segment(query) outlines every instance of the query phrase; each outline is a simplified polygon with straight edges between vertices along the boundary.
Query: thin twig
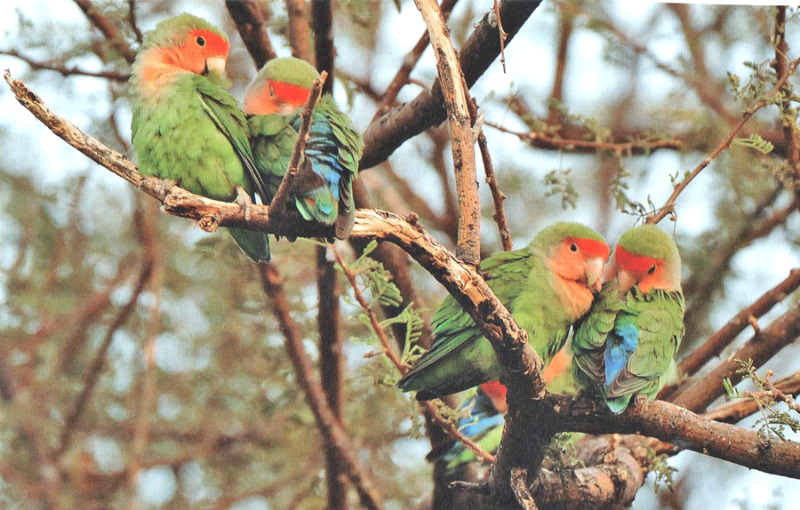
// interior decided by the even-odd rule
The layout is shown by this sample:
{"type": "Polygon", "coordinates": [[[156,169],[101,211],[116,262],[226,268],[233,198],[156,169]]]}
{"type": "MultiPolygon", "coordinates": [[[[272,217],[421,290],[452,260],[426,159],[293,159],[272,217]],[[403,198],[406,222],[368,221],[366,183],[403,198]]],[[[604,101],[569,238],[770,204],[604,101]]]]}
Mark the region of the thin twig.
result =
{"type": "Polygon", "coordinates": [[[500,12],[498,0],[494,0],[493,11],[495,15],[497,24],[500,48],[500,61],[504,75],[506,72],[505,57],[504,52],[505,46],[505,42],[508,37],[508,35],[503,28],[500,12]]]}
{"type": "Polygon", "coordinates": [[[89,0],[73,0],[83,12],[90,22],[99,30],[100,30],[113,47],[117,49],[124,59],[130,64],[135,60],[136,53],[124,39],[119,32],[117,28],[110,19],[103,15],[97,7],[89,0]]]}
{"type": "MultiPolygon", "coordinates": [[[[406,54],[400,67],[390,83],[381,97],[372,120],[374,121],[387,112],[395,102],[400,91],[409,81],[409,77],[431,40],[426,29],[413,48],[406,54]]],[[[445,21],[449,18],[450,13],[458,0],[443,0],[440,7],[445,21]]]]}
{"type": "Polygon", "coordinates": [[[322,87],[327,77],[327,73],[323,71],[314,83],[307,101],[301,114],[301,125],[287,170],[270,204],[270,210],[279,213],[284,211],[293,180],[294,180],[299,170],[299,166],[302,160],[309,134],[313,109],[320,97],[322,87]]]}
{"type": "Polygon", "coordinates": [[[773,96],[781,94],[781,90],[788,79],[800,63],[800,59],[795,59],[788,67],[787,72],[784,76],[780,77],[771,91],[767,93],[767,97],[755,105],[751,107],[745,112],[726,138],[688,175],[682,180],[674,186],[673,192],[661,208],[654,214],[648,217],[646,222],[652,224],[657,223],[670,214],[674,212],[674,206],[676,200],[680,194],[697,175],[711,163],[722,151],[728,147],[744,124],[759,110],[765,106],[772,103],[773,96]]]}
{"type": "MultiPolygon", "coordinates": [[[[385,330],[358,286],[355,275],[346,264],[334,246],[333,251],[336,261],[349,282],[353,290],[354,296],[369,320],[373,330],[376,334],[383,348],[384,353],[403,376],[408,372],[409,368],[399,357],[392,347],[385,330]]],[[[433,421],[448,433],[450,437],[461,442],[486,462],[494,463],[495,457],[462,433],[453,423],[443,417],[431,402],[426,401],[421,404],[433,421]]]]}
{"type": "Polygon", "coordinates": [[[473,130],[477,129],[478,133],[477,140],[483,163],[485,175],[485,179],[490,189],[494,205],[495,210],[493,218],[497,224],[500,235],[503,248],[504,251],[509,251],[513,249],[513,244],[504,207],[505,194],[499,189],[486,138],[482,126],[482,120],[479,116],[477,103],[473,97],[468,96],[468,105],[470,113],[473,130]]]}
{"type": "Polygon", "coordinates": [[[484,124],[497,130],[517,137],[521,140],[527,142],[532,146],[538,148],[571,152],[594,151],[608,151],[627,154],[640,154],[657,149],[680,149],[683,145],[683,141],[676,139],[664,139],[646,138],[625,142],[605,141],[592,141],[583,139],[563,138],[553,135],[545,131],[517,132],[496,123],[486,121],[484,124]]]}
{"type": "Polygon", "coordinates": [[[66,66],[55,61],[37,61],[15,50],[1,50],[0,54],[14,57],[25,62],[34,70],[47,70],[57,72],[63,76],[83,76],[94,77],[111,80],[117,82],[125,82],[130,78],[130,74],[113,71],[89,71],[76,67],[66,66]]]}
{"type": "Polygon", "coordinates": [[[128,0],[128,21],[135,36],[138,43],[141,44],[143,41],[143,35],[141,31],[138,26],[136,12],[136,0],[128,0]]]}
{"type": "Polygon", "coordinates": [[[146,286],[152,274],[152,260],[146,258],[143,262],[131,297],[127,303],[121,308],[110,324],[90,366],[85,375],[82,390],[76,398],[69,413],[66,418],[60,436],[58,445],[53,455],[54,459],[59,459],[69,447],[73,432],[77,423],[90,399],[106,360],[106,355],[116,331],[122,327],[136,307],[139,296],[146,286]]]}

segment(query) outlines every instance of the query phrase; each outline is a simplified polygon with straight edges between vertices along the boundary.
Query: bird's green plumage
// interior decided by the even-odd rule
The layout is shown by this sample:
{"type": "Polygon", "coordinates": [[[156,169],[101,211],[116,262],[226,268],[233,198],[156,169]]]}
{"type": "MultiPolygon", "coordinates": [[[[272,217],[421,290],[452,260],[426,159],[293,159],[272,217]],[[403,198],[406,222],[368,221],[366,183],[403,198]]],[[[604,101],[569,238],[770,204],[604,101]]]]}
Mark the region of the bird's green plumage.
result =
{"type": "MultiPolygon", "coordinates": [[[[684,332],[683,316],[685,307],[684,298],[679,285],[672,291],[654,288],[645,293],[636,284],[623,294],[615,280],[606,283],[587,316],[577,324],[573,342],[573,369],[576,380],[585,388],[602,395],[613,412],[620,413],[626,409],[632,397],[640,393],[650,399],[654,398],[674,371],[674,358],[684,332]]],[[[674,242],[654,225],[630,229],[620,239],[619,245],[634,254],[661,259],[680,275],[680,256],[674,242]]]]}
{"type": "MultiPolygon", "coordinates": [[[[186,14],[161,22],[147,37],[134,65],[134,72],[131,80],[132,124],[132,137],[141,173],[174,180],[182,187],[193,193],[224,201],[235,200],[237,186],[250,193],[254,192],[250,172],[257,174],[248,140],[248,124],[235,99],[207,77],[186,71],[177,73],[153,94],[144,94],[139,88],[145,52],[151,49],[179,43],[191,28],[202,28],[220,32],[202,20],[186,14]]],[[[268,260],[269,254],[266,234],[233,228],[229,231],[251,260],[268,260]]]]}
{"type": "MultiPolygon", "coordinates": [[[[331,95],[322,95],[312,113],[310,133],[305,152],[305,161],[293,183],[291,195],[300,214],[307,220],[336,225],[336,236],[345,239],[352,229],[354,222],[354,205],[352,193],[352,184],[358,173],[358,166],[363,149],[363,141],[349,117],[340,110],[331,95]]],[[[300,126],[300,108],[290,114],[253,115],[249,117],[251,137],[250,142],[260,171],[269,193],[274,194],[287,170],[300,126]]],[[[258,90],[268,79],[310,89],[319,73],[307,62],[294,58],[280,58],[268,62],[260,71],[248,90],[258,90]]]]}
{"type": "MultiPolygon", "coordinates": [[[[573,223],[558,223],[542,230],[526,248],[494,254],[483,261],[480,267],[488,285],[512,314],[519,326],[527,331],[529,342],[546,363],[564,346],[571,324],[579,317],[571,317],[563,306],[553,285],[554,276],[545,263],[550,251],[568,237],[593,239],[605,242],[602,236],[582,225],[573,223]]],[[[498,379],[503,373],[503,369],[489,340],[483,337],[478,327],[452,296],[447,295],[432,319],[435,340],[431,347],[397,385],[405,391],[418,390],[417,399],[429,399],[460,391],[492,379],[498,379]]]]}

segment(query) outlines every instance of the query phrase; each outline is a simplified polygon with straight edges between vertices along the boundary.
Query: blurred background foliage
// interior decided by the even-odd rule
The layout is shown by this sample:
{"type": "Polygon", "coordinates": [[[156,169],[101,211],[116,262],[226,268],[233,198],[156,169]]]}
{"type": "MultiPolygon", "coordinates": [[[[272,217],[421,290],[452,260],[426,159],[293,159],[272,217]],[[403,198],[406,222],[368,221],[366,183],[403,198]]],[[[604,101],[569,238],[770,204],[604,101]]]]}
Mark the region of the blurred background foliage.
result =
{"type": "MultiPolygon", "coordinates": [[[[61,142],[16,105],[7,87],[0,86],[0,389],[0,500],[6,508],[39,508],[47,501],[60,508],[324,508],[324,447],[283,348],[283,337],[269,312],[257,272],[225,234],[207,235],[188,221],[158,213],[156,205],[61,142]],[[99,377],[74,424],[69,420],[92,373],[99,377]],[[151,427],[144,449],[134,443],[137,429],[151,427]],[[148,405],[148,376],[154,385],[148,405]]],[[[611,242],[643,212],[663,203],[678,180],[718,144],[752,99],[771,86],[775,8],[571,1],[543,2],[506,50],[506,75],[496,61],[471,91],[485,113],[487,135],[516,247],[522,247],[541,226],[558,219],[576,219],[600,229],[611,242]],[[680,139],[681,149],[575,151],[569,144],[541,146],[491,126],[522,133],[532,131],[562,140],[572,133],[597,142],[680,139]],[[561,60],[563,87],[552,87],[561,60]],[[730,83],[743,87],[735,98],[730,83]]],[[[681,352],[690,352],[725,321],[800,265],[794,178],[779,147],[768,154],[740,144],[725,152],[679,197],[676,222],[663,224],[676,233],[684,258],[688,332],[681,352]]],[[[41,94],[52,109],[113,148],[128,153],[130,113],[126,98],[128,66],[116,46],[102,37],[72,1],[5,1],[0,8],[0,64],[41,94]],[[105,78],[77,75],[73,69],[109,73],[105,78]]],[[[382,359],[363,355],[376,349],[351,297],[342,301],[345,372],[344,422],[389,508],[414,508],[431,491],[431,471],[422,458],[431,444],[419,436],[416,405],[380,378],[382,359]]],[[[344,0],[335,2],[336,98],[361,130],[367,128],[381,94],[424,28],[412,1],[344,0]]],[[[447,130],[442,126],[406,142],[388,161],[361,175],[377,207],[405,214],[412,212],[447,246],[454,247],[455,204],[447,130]]],[[[711,491],[731,491],[725,508],[784,508],[800,490],[797,482],[778,479],[685,452],[671,461],[678,469],[675,491],[642,490],[634,508],[699,508],[711,491]]],[[[227,69],[238,98],[256,70],[222,1],[94,1],[94,8],[113,23],[134,50],[138,45],[128,11],[135,4],[136,22],[145,33],[163,18],[188,10],[223,28],[233,43],[227,69]]],[[[318,359],[315,243],[274,243],[274,263],[280,268],[309,356],[318,359]]],[[[493,3],[488,0],[460,0],[448,22],[457,48],[493,3]]],[[[289,55],[286,3],[277,0],[260,2],[278,55],[289,55]]],[[[418,267],[411,266],[423,315],[429,316],[445,291],[418,267]]],[[[428,49],[398,99],[408,101],[436,77],[433,57],[428,49]]],[[[482,184],[484,254],[501,250],[488,189],[482,184]]],[[[782,138],[777,107],[761,111],[747,128],[776,143],[782,138]]],[[[796,344],[768,364],[779,377],[799,369],[796,344]]],[[[791,57],[799,49],[797,11],[789,9],[786,33],[791,57]]],[[[762,320],[766,323],[797,300],[793,296],[762,320]]],[[[352,261],[349,244],[338,246],[352,261]]],[[[339,274],[345,295],[353,294],[339,274]]]]}

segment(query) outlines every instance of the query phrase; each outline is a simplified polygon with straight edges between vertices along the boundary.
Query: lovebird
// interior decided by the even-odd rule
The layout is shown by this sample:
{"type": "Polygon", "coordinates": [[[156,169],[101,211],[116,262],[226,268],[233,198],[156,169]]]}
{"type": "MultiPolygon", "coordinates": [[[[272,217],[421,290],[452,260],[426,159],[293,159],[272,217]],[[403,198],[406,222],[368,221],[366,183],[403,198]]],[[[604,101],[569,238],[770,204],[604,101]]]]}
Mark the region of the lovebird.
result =
{"type": "MultiPolygon", "coordinates": [[[[504,424],[504,415],[507,410],[506,395],[507,391],[506,387],[497,381],[490,381],[480,385],[475,392],[469,395],[461,404],[458,409],[459,414],[466,414],[458,422],[458,429],[467,437],[480,446],[484,451],[494,454],[499,447],[502,436],[504,424]]],[[[448,440],[443,444],[433,449],[425,458],[430,461],[443,464],[446,471],[453,474],[459,466],[479,460],[478,456],[471,450],[459,441],[448,440]]]]}
{"type": "MultiPolygon", "coordinates": [[[[334,224],[337,239],[346,239],[354,225],[353,181],[357,175],[364,144],[360,134],[354,129],[351,119],[340,110],[330,94],[324,94],[313,109],[310,129],[303,160],[290,191],[290,199],[304,219],[328,225],[334,224]]],[[[275,194],[287,170],[301,123],[301,111],[319,74],[311,64],[300,59],[288,57],[274,59],[265,64],[245,91],[244,110],[248,116],[250,129],[250,141],[255,157],[255,161],[271,197],[275,194]]]]}
{"type": "MultiPolygon", "coordinates": [[[[479,267],[488,285],[511,313],[519,325],[527,331],[530,343],[546,364],[564,346],[571,324],[589,311],[595,294],[602,286],[602,267],[609,254],[609,249],[602,235],[581,224],[562,222],[543,228],[526,248],[494,254],[483,261],[479,267]]],[[[500,378],[505,372],[489,340],[483,337],[478,327],[452,296],[446,296],[432,319],[435,339],[431,347],[397,384],[404,391],[417,391],[417,400],[427,400],[467,389],[487,381],[500,378]]]]}
{"type": "Polygon", "coordinates": [[[634,395],[642,395],[653,400],[674,370],[674,358],[684,333],[683,315],[685,306],[681,286],[681,257],[672,238],[654,225],[643,225],[628,230],[621,236],[606,270],[605,283],[590,312],[576,327],[573,343],[574,360],[573,369],[576,380],[583,388],[602,395],[611,411],[618,414],[626,409],[634,395]]]}
{"type": "MultiPolygon", "coordinates": [[[[200,18],[185,13],[161,22],[145,38],[134,63],[130,86],[132,109],[132,137],[141,173],[175,181],[190,192],[221,201],[235,201],[245,208],[251,203],[254,190],[262,192],[263,184],[256,169],[248,140],[249,132],[247,121],[236,100],[222,87],[228,84],[224,72],[229,46],[226,36],[215,27],[200,18]]],[[[269,247],[266,234],[237,228],[228,228],[230,233],[247,256],[254,261],[269,260],[269,247]]]]}

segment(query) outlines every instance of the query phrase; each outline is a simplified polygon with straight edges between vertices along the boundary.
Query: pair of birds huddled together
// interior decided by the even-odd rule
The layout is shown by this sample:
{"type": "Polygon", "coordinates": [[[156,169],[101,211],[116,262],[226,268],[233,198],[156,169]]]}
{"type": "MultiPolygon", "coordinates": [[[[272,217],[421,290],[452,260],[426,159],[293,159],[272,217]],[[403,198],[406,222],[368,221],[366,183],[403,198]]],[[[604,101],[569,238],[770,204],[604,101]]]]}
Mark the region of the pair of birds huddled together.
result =
{"type": "MultiPolygon", "coordinates": [[[[227,37],[214,26],[192,15],[183,14],[161,22],[146,37],[134,62],[130,89],[132,101],[132,137],[141,173],[175,181],[190,192],[223,201],[235,201],[246,209],[257,192],[265,204],[274,196],[288,167],[301,123],[300,113],[319,74],[311,64],[296,58],[278,58],[267,63],[248,87],[242,112],[236,99],[226,91],[225,65],[229,49],[227,37]]],[[[363,141],[347,116],[340,111],[330,95],[325,94],[315,106],[303,160],[291,189],[289,201],[306,220],[335,226],[336,237],[347,238],[355,222],[352,189],[363,147],[363,141]]],[[[230,233],[247,256],[254,261],[270,260],[269,242],[265,233],[230,227],[230,233]]]]}
{"type": "MultiPolygon", "coordinates": [[[[602,266],[609,257],[609,248],[600,234],[578,223],[558,223],[542,229],[525,249],[494,254],[481,262],[480,269],[488,285],[526,331],[530,343],[547,365],[564,346],[572,328],[572,369],[568,384],[602,396],[611,412],[622,413],[636,394],[653,400],[668,379],[675,376],[674,359],[684,332],[684,300],[681,288],[681,257],[672,238],[654,225],[643,225],[629,229],[620,238],[604,271],[602,266]]],[[[433,317],[435,341],[397,385],[405,391],[417,391],[417,398],[423,401],[480,386],[480,390],[466,398],[460,409],[470,414],[459,423],[464,433],[490,451],[497,448],[502,431],[505,389],[495,381],[505,374],[491,344],[481,333],[477,325],[452,296],[447,296],[433,317]]],[[[477,457],[458,442],[445,452],[434,450],[431,455],[452,468],[477,457]]],[[[550,391],[564,392],[564,388],[555,389],[548,385],[550,391]]]]}

